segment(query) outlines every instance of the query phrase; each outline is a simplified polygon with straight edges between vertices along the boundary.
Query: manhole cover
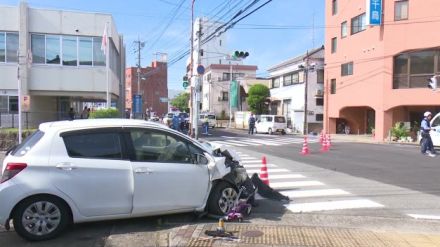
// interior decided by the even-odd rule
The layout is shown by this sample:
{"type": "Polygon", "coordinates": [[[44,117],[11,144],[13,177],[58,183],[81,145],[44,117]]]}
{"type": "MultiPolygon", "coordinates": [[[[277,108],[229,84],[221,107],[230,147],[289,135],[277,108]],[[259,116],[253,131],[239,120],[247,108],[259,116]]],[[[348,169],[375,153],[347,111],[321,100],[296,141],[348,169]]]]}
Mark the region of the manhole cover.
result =
{"type": "Polygon", "coordinates": [[[259,237],[265,234],[261,231],[255,230],[251,231],[247,231],[243,233],[242,232],[242,236],[247,237],[259,237]]]}

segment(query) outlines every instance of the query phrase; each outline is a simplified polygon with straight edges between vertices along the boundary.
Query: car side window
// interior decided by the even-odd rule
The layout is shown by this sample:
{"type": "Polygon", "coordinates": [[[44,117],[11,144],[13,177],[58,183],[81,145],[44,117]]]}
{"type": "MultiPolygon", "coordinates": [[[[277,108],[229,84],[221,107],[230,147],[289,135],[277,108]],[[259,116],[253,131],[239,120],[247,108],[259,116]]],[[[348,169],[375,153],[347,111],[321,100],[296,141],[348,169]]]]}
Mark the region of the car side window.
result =
{"type": "Polygon", "coordinates": [[[437,117],[437,119],[436,117],[432,123],[432,126],[430,127],[436,127],[440,125],[440,117],[437,117]]]}
{"type": "Polygon", "coordinates": [[[122,159],[122,153],[121,142],[119,133],[105,133],[81,133],[71,134],[63,136],[63,139],[69,156],[75,158],[89,158],[112,159],[122,159]]]}
{"type": "Polygon", "coordinates": [[[179,138],[165,132],[158,131],[137,129],[130,132],[135,154],[135,161],[166,163],[192,163],[192,158],[189,151],[187,143],[179,138]]]}
{"type": "Polygon", "coordinates": [[[272,122],[273,118],[271,117],[267,117],[267,122],[272,122]]]}

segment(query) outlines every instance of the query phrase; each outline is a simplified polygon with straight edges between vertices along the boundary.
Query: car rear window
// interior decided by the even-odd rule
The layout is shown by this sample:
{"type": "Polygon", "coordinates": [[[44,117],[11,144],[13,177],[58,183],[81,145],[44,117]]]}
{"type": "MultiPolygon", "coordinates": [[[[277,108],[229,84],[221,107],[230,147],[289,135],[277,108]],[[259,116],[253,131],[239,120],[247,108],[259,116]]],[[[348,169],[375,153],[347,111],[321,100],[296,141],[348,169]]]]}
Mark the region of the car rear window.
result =
{"type": "Polygon", "coordinates": [[[215,115],[208,115],[208,119],[216,119],[215,115]]]}
{"type": "Polygon", "coordinates": [[[64,136],[63,139],[69,156],[76,158],[90,158],[113,159],[122,159],[122,151],[120,137],[120,133],[110,133],[105,132],[101,133],[81,133],[70,135],[64,136]]]}
{"type": "Polygon", "coordinates": [[[284,117],[275,117],[275,122],[278,123],[285,123],[286,122],[284,117]]]}
{"type": "Polygon", "coordinates": [[[44,132],[38,130],[24,140],[21,144],[16,147],[11,151],[11,155],[16,156],[23,156],[34,147],[37,142],[44,136],[44,132]]]}

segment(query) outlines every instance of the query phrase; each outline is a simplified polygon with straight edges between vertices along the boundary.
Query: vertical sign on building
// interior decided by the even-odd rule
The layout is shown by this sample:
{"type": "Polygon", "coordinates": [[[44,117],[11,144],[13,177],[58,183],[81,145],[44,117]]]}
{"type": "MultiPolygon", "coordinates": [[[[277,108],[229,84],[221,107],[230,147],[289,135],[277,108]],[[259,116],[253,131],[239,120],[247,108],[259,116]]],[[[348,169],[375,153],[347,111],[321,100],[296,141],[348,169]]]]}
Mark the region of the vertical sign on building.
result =
{"type": "Polygon", "coordinates": [[[231,82],[229,95],[230,99],[230,106],[234,108],[238,107],[238,82],[235,80],[234,80],[231,82]]]}
{"type": "Polygon", "coordinates": [[[133,113],[137,114],[142,113],[142,96],[140,95],[134,95],[133,102],[133,113]]]}
{"type": "Polygon", "coordinates": [[[366,8],[367,8],[366,14],[367,20],[367,25],[381,25],[382,23],[382,7],[383,1],[381,0],[366,0],[367,4],[366,8]]]}

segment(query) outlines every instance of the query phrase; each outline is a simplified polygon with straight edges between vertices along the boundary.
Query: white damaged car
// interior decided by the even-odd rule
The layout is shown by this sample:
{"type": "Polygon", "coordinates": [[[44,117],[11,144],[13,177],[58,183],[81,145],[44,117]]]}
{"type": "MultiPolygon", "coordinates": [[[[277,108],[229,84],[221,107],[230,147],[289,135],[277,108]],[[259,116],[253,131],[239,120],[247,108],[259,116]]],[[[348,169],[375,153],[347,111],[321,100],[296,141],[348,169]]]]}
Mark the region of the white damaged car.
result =
{"type": "Polygon", "coordinates": [[[9,229],[12,220],[16,232],[27,240],[43,240],[52,238],[60,234],[69,224],[74,223],[186,212],[207,212],[217,215],[224,215],[230,211],[239,195],[238,191],[249,178],[233,152],[208,147],[182,134],[160,124],[136,120],[122,119],[93,119],[42,123],[38,130],[21,144],[8,151],[3,163],[0,187],[0,224],[9,229]]]}

